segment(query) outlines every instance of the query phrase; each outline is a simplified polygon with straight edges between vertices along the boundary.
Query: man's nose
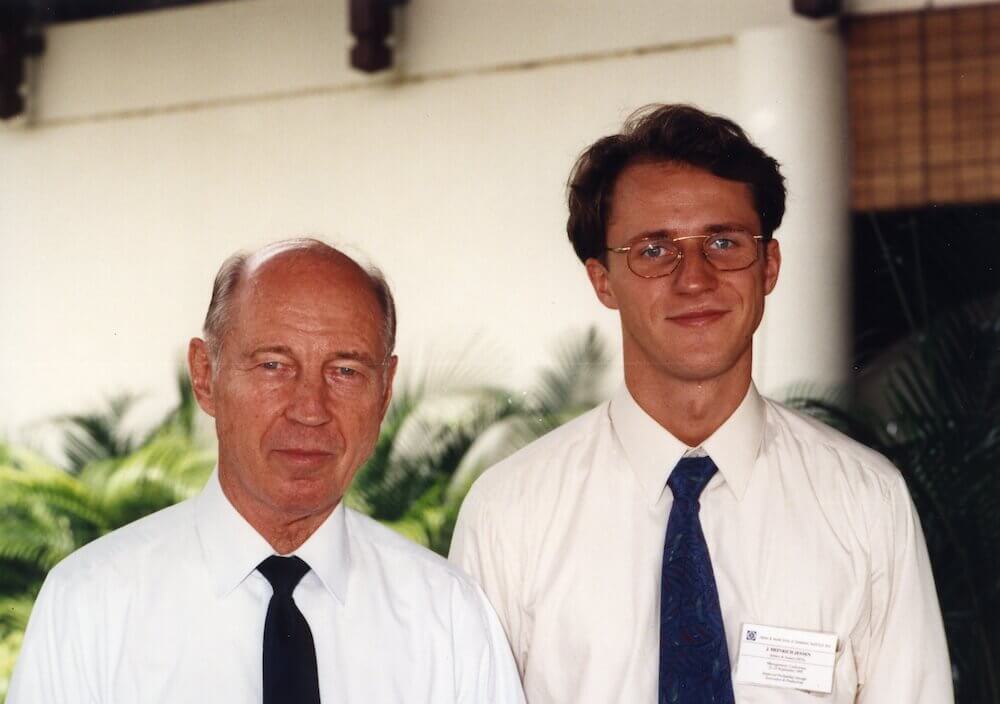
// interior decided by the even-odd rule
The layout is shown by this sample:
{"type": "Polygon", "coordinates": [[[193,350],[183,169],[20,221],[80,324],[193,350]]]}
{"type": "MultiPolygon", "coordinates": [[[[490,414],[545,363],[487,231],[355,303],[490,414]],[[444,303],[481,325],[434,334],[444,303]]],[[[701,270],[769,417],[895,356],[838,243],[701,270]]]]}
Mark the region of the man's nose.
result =
{"type": "Polygon", "coordinates": [[[718,280],[718,270],[705,258],[700,239],[683,242],[682,255],[677,267],[671,276],[673,287],[680,292],[694,293],[715,288],[718,280]]]}
{"type": "Polygon", "coordinates": [[[329,401],[328,391],[322,373],[301,373],[297,379],[292,397],[286,409],[285,415],[288,419],[300,424],[310,426],[317,426],[330,422],[331,416],[328,405],[329,401]]]}

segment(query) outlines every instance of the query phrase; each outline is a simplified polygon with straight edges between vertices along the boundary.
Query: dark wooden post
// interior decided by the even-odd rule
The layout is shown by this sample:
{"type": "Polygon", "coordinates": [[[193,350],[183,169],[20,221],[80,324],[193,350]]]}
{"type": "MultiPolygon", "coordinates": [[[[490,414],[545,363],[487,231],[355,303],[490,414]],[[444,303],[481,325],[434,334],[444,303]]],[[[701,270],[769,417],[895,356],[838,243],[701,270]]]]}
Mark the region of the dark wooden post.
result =
{"type": "Polygon", "coordinates": [[[0,23],[0,118],[9,119],[22,113],[25,107],[22,87],[25,77],[24,66],[26,57],[40,54],[45,44],[40,33],[29,31],[26,22],[9,19],[0,23]]]}
{"type": "Polygon", "coordinates": [[[386,42],[392,32],[392,11],[394,6],[403,4],[406,0],[350,0],[349,11],[349,22],[350,30],[356,41],[350,52],[350,60],[351,66],[365,72],[376,72],[391,67],[393,58],[392,47],[386,42]]]}

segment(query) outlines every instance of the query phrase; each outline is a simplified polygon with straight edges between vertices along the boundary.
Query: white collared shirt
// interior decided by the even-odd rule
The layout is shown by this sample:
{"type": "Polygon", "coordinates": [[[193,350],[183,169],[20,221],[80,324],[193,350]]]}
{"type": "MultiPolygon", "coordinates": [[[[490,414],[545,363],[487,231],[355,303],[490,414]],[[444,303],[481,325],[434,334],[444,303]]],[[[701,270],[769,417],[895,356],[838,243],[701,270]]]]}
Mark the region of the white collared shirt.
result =
{"type": "MultiPolygon", "coordinates": [[[[796,690],[734,684],[737,703],[948,704],[952,701],[951,674],[939,608],[922,533],[902,477],[886,459],[820,423],[761,398],[752,384],[738,410],[701,446],[719,468],[701,495],[700,517],[713,566],[734,674],[741,626],[746,623],[834,633],[840,638],[831,696],[796,690]]],[[[666,525],[673,498],[665,482],[679,459],[691,450],[656,423],[623,387],[611,401],[558,429],[486,472],[474,485],[461,510],[449,557],[478,579],[496,609],[514,651],[529,704],[596,703],[652,704],[657,701],[660,577],[666,525]]]]}
{"type": "MultiPolygon", "coordinates": [[[[252,703],[261,701],[263,628],[272,588],[255,567],[275,551],[231,506],[214,474],[200,496],[147,517],[82,548],[51,570],[35,604],[7,699],[8,704],[57,704],[252,703]]],[[[517,703],[523,700],[514,664],[500,626],[479,588],[444,560],[341,504],[295,554],[312,566],[292,595],[311,628],[315,643],[322,702],[366,704],[409,702],[517,703]]]]}

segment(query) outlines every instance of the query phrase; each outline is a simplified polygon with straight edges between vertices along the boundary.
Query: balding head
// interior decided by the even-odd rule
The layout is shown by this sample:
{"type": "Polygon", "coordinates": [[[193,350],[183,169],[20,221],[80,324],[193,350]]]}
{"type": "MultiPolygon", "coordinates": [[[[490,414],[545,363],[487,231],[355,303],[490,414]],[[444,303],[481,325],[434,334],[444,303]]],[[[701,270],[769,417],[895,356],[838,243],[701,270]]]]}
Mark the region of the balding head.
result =
{"type": "Polygon", "coordinates": [[[243,284],[265,269],[276,265],[299,264],[310,261],[327,263],[339,268],[347,275],[356,274],[361,284],[369,287],[377,302],[381,313],[386,359],[392,354],[395,345],[396,325],[395,303],[390,288],[379,270],[373,267],[365,268],[342,252],[315,238],[295,238],[278,241],[251,253],[239,252],[229,257],[221,266],[215,278],[211,299],[203,328],[204,337],[213,358],[218,359],[228,327],[232,324],[236,300],[243,284]]]}
{"type": "Polygon", "coordinates": [[[381,422],[390,401],[397,360],[391,353],[394,323],[392,299],[382,277],[362,267],[341,252],[313,239],[278,242],[254,253],[229,258],[218,275],[205,327],[206,340],[194,338],[189,345],[188,357],[194,393],[202,409],[216,420],[219,483],[230,502],[280,554],[293,551],[330,514],[375,446],[381,422]]]}

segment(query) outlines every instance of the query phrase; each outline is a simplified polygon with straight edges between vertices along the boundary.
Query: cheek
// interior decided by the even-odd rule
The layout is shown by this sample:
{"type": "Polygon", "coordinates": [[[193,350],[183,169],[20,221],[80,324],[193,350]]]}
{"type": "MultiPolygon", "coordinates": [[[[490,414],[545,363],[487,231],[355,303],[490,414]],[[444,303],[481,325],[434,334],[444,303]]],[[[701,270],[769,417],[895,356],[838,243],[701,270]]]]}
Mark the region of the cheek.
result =
{"type": "Polygon", "coordinates": [[[654,285],[654,280],[645,280],[632,276],[618,284],[618,291],[617,300],[620,313],[632,320],[640,320],[655,319],[660,306],[658,302],[662,296],[662,291],[654,285]]]}
{"type": "Polygon", "coordinates": [[[224,395],[220,396],[217,402],[216,422],[233,431],[235,437],[245,438],[252,443],[255,436],[272,423],[274,418],[281,415],[285,402],[281,388],[246,384],[233,384],[224,395]]]}
{"type": "Polygon", "coordinates": [[[754,332],[762,319],[765,301],[764,290],[765,283],[762,278],[753,280],[741,288],[740,292],[742,311],[742,322],[750,336],[754,332]]]}
{"type": "Polygon", "coordinates": [[[352,396],[336,400],[338,423],[346,441],[355,445],[359,451],[369,451],[376,441],[379,434],[383,398],[380,392],[369,391],[364,394],[352,396]]]}

